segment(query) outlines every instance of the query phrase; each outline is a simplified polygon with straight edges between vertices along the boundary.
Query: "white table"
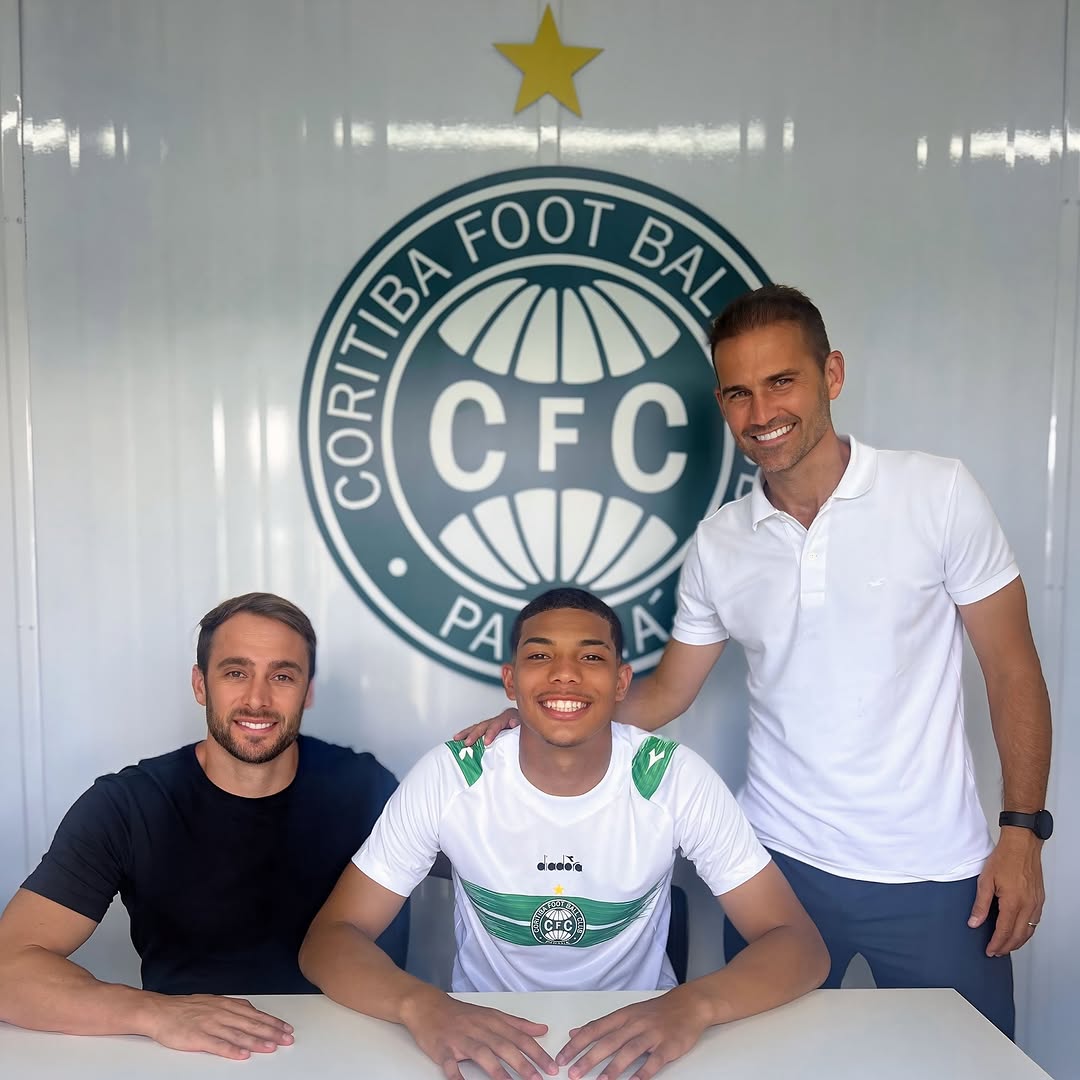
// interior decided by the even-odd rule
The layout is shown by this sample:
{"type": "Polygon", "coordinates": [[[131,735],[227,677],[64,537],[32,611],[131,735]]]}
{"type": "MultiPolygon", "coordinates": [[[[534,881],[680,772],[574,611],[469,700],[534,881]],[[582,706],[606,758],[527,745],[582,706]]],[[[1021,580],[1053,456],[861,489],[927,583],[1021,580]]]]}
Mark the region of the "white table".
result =
{"type": "MultiPolygon", "coordinates": [[[[660,1073],[668,1080],[1045,1080],[1048,1076],[952,990],[820,990],[772,1012],[709,1030],[692,1052],[660,1073]]],[[[295,1045],[239,1062],[171,1051],[139,1037],[78,1037],[26,1031],[0,1023],[0,1074],[7,1080],[162,1080],[280,1080],[285,1077],[326,1080],[439,1080],[442,1072],[419,1051],[403,1028],[355,1014],[323,997],[252,997],[255,1006],[289,1021],[295,1027],[295,1045]]],[[[535,994],[475,994],[458,996],[549,1024],[549,1033],[541,1040],[552,1056],[564,1045],[569,1028],[651,994],[566,992],[535,994]]],[[[485,1074],[466,1063],[462,1075],[477,1079],[485,1074]]]]}

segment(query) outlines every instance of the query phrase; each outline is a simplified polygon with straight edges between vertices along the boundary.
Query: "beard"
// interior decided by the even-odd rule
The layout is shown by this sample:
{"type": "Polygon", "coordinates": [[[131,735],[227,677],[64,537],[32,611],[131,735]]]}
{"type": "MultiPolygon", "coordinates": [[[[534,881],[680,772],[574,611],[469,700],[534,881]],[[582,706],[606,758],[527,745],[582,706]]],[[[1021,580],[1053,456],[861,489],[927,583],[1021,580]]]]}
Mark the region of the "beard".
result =
{"type": "MultiPolygon", "coordinates": [[[[757,443],[752,437],[745,434],[735,440],[743,454],[760,467],[764,474],[786,472],[797,466],[820,442],[830,428],[831,421],[828,397],[823,385],[816,409],[804,415],[799,421],[796,430],[799,436],[798,442],[780,452],[770,453],[767,447],[757,443]]],[[[779,417],[778,427],[796,420],[792,416],[779,417]]]]}
{"type": "Polygon", "coordinates": [[[248,709],[236,708],[222,718],[216,713],[208,696],[206,708],[206,717],[209,734],[225,751],[238,760],[248,764],[264,764],[273,760],[295,743],[299,733],[303,709],[292,717],[270,710],[253,711],[248,709]],[[257,744],[248,743],[238,733],[233,723],[241,718],[257,722],[276,722],[275,739],[257,744]]]}

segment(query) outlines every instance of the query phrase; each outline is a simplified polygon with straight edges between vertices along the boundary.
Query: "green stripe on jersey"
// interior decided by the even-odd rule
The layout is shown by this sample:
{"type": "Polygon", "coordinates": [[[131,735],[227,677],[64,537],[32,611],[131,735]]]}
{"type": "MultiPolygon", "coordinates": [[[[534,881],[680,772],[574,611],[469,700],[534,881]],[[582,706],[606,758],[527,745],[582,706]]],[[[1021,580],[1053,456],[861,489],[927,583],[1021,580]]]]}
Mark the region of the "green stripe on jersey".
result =
{"type": "Polygon", "coordinates": [[[460,878],[461,884],[485,930],[493,937],[521,946],[550,945],[570,945],[584,948],[611,940],[644,914],[666,878],[666,874],[642,896],[633,900],[618,902],[599,901],[581,897],[508,894],[494,892],[460,878]]]}
{"type": "Polygon", "coordinates": [[[632,776],[634,783],[642,797],[649,800],[658,788],[679,744],[671,740],[650,736],[643,741],[632,761],[632,776]]]}
{"type": "Polygon", "coordinates": [[[482,772],[482,758],[485,750],[485,746],[482,739],[478,739],[472,746],[466,746],[463,741],[457,740],[447,741],[445,745],[449,748],[467,783],[470,787],[478,780],[482,772]]]}

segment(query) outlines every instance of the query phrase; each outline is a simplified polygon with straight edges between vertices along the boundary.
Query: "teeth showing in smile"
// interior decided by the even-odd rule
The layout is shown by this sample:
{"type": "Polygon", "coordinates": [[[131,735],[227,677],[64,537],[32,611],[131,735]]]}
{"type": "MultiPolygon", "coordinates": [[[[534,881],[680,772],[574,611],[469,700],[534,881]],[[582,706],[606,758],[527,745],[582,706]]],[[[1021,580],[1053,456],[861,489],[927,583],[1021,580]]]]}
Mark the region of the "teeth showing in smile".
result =
{"type": "Polygon", "coordinates": [[[544,707],[551,710],[564,713],[570,713],[579,711],[585,708],[587,703],[579,700],[573,700],[556,699],[552,700],[547,700],[543,702],[544,707]]]}
{"type": "Polygon", "coordinates": [[[752,436],[756,441],[761,442],[771,441],[789,432],[794,426],[794,424],[789,424],[762,435],[756,435],[752,436]]]}
{"type": "Polygon", "coordinates": [[[253,730],[264,730],[273,726],[273,722],[257,722],[245,720],[239,720],[238,722],[240,725],[253,730]]]}

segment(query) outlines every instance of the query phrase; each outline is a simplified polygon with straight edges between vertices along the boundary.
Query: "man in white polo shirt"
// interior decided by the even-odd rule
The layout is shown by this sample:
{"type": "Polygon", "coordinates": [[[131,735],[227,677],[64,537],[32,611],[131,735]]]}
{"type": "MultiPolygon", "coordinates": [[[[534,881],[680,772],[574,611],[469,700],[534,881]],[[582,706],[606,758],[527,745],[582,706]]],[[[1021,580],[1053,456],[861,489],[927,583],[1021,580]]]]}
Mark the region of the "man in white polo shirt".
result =
{"type": "MultiPolygon", "coordinates": [[[[709,339],[718,380],[717,401],[739,449],[761,467],[752,491],[703,520],[686,555],[673,634],[654,676],[636,681],[617,719],[652,730],[684,712],[731,637],[743,646],[747,659],[750,715],[747,779],[740,804],[822,933],[833,960],[826,986],[838,986],[854,953],[865,956],[879,986],[953,986],[1011,1037],[1014,1023],[1010,953],[1031,938],[1043,909],[1041,846],[1053,827],[1044,805],[1050,753],[1050,710],[1017,565],[986,497],[961,462],[913,452],[879,451],[834,432],[829,408],[844,384],[844,357],[830,347],[820,312],[798,289],[770,285],[734,300],[714,322],[709,339]],[[976,793],[972,760],[963,730],[962,631],[966,630],[983,671],[1004,783],[1000,840],[993,846],[976,793]]],[[[725,944],[729,959],[743,944],[729,924],[725,944]]]]}

